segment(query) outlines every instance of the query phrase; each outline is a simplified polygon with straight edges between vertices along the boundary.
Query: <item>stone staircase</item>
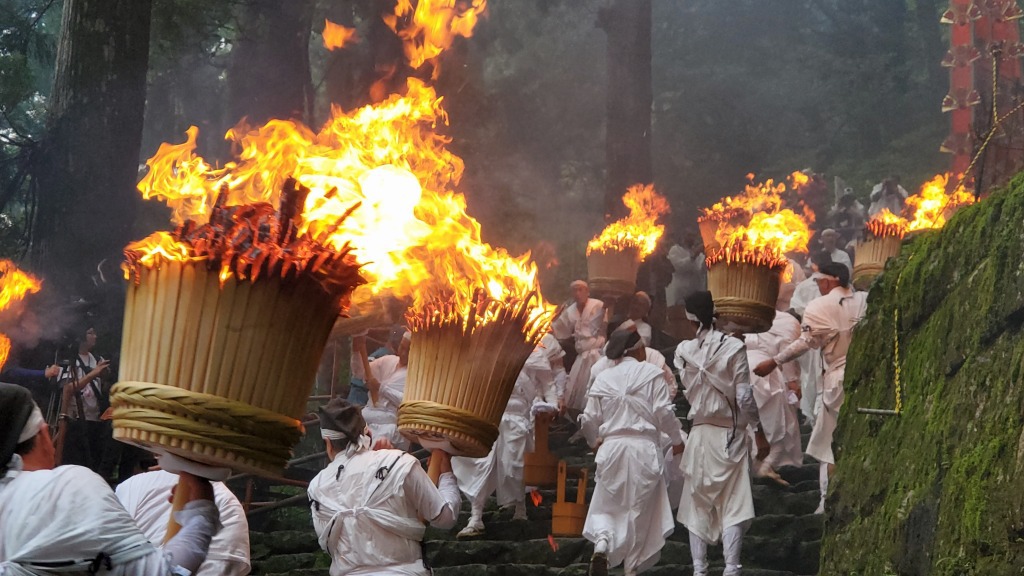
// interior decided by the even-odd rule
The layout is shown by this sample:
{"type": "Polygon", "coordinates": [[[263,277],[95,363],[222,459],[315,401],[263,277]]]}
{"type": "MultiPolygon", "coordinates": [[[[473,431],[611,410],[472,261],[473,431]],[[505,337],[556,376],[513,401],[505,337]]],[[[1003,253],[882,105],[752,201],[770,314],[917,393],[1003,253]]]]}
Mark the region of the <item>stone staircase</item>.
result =
{"type": "MultiPolygon", "coordinates": [[[[556,500],[555,489],[541,489],[541,505],[535,506],[527,499],[528,521],[512,521],[512,510],[498,510],[492,500],[484,515],[486,534],[475,540],[457,540],[455,534],[468,522],[469,506],[465,501],[457,528],[450,531],[427,529],[426,557],[437,576],[585,576],[593,546],[583,538],[549,538],[551,527],[551,506],[556,500]]],[[[817,464],[807,459],[802,467],[783,468],[778,472],[792,485],[786,489],[767,479],[755,479],[753,489],[757,515],[745,537],[742,558],[744,576],[808,576],[818,573],[820,545],[823,529],[823,516],[813,514],[819,500],[817,464]]],[[[253,575],[328,576],[329,558],[319,549],[305,506],[272,512],[251,525],[253,575]]],[[[687,531],[678,523],[664,548],[658,565],[643,574],[652,576],[687,575],[692,573],[687,531]]],[[[567,441],[570,430],[556,427],[550,433],[551,450],[573,467],[588,467],[593,478],[593,456],[583,444],[571,445],[567,441]]],[[[724,566],[720,545],[709,549],[712,575],[720,574],[724,566]]],[[[567,499],[575,500],[577,480],[569,478],[566,488],[567,499]]],[[[594,487],[591,479],[587,492],[589,501],[594,487]]],[[[805,426],[803,430],[805,445],[810,429],[805,426]]],[[[283,488],[285,495],[294,493],[295,488],[283,488]]],[[[611,574],[622,574],[621,566],[611,574]]]]}

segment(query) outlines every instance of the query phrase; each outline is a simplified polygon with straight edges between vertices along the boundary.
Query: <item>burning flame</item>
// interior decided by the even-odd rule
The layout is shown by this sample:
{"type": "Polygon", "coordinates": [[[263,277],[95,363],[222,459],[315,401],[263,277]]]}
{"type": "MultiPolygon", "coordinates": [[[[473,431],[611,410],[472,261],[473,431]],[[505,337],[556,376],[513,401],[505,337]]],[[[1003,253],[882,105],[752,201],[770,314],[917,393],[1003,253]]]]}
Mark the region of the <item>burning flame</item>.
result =
{"type": "Polygon", "coordinates": [[[789,265],[786,253],[794,251],[805,251],[811,235],[807,221],[813,221],[813,214],[799,201],[793,203],[803,211],[803,217],[792,209],[782,207],[787,203],[784,195],[788,190],[797,191],[810,182],[810,176],[801,172],[794,172],[788,178],[789,185],[769,179],[762,183],[757,183],[753,174],[747,174],[748,183],[742,194],[726,198],[709,208],[703,209],[699,221],[717,223],[714,233],[714,240],[719,248],[709,251],[706,262],[708,266],[718,262],[745,263],[779,269],[784,276],[788,273],[789,265]]]}
{"type": "Polygon", "coordinates": [[[941,228],[945,225],[947,218],[960,208],[975,202],[974,196],[965,189],[961,178],[953,191],[947,194],[950,180],[950,174],[939,174],[923,185],[918,193],[906,199],[903,214],[898,216],[885,209],[875,214],[866,226],[867,231],[877,237],[886,236],[902,236],[908,232],[919,230],[941,228]]]}
{"type": "Polygon", "coordinates": [[[869,233],[876,237],[895,236],[902,238],[908,230],[909,223],[903,218],[894,214],[886,208],[875,214],[870,221],[866,224],[866,228],[869,233]]]}
{"type": "Polygon", "coordinates": [[[949,182],[949,174],[939,174],[922,186],[921,190],[916,194],[907,198],[906,202],[906,212],[912,214],[912,218],[908,217],[909,222],[908,231],[933,228],[942,228],[945,224],[948,217],[961,207],[975,202],[974,195],[966,191],[961,181],[951,193],[946,193],[949,182]]]}
{"type": "Polygon", "coordinates": [[[477,22],[486,9],[486,0],[418,0],[414,8],[411,0],[398,0],[393,15],[386,15],[383,21],[403,40],[405,53],[411,67],[417,70],[426,62],[435,60],[441,52],[450,47],[456,36],[471,37],[477,22]]]}
{"type": "Polygon", "coordinates": [[[790,209],[784,209],[772,214],[763,212],[754,214],[746,224],[720,226],[716,233],[716,239],[723,248],[707,257],[707,265],[722,261],[733,263],[743,262],[771,268],[789,269],[789,263],[786,254],[793,251],[805,251],[810,238],[810,231],[805,221],[790,209]]]}
{"type": "Polygon", "coordinates": [[[531,490],[530,495],[532,501],[535,507],[539,507],[543,502],[543,498],[540,492],[536,490],[531,490]]]}
{"type": "Polygon", "coordinates": [[[325,19],[325,26],[322,34],[324,47],[330,51],[343,48],[351,42],[357,42],[356,34],[356,30],[352,28],[348,28],[325,19]]]}
{"type": "Polygon", "coordinates": [[[708,208],[701,209],[698,221],[709,220],[724,221],[736,218],[742,218],[758,212],[774,212],[780,209],[782,205],[782,194],[787,190],[784,182],[775,183],[771,178],[762,183],[755,183],[755,174],[749,173],[746,177],[748,181],[742,193],[735,196],[729,196],[708,208]]]}
{"type": "Polygon", "coordinates": [[[653,185],[636,184],[628,189],[622,200],[629,210],[629,215],[622,219],[607,226],[600,235],[589,242],[586,254],[596,251],[600,252],[621,251],[631,248],[637,249],[641,260],[653,252],[664,231],[664,225],[657,224],[658,220],[669,212],[669,206],[667,200],[655,191],[653,185]]]}
{"type": "Polygon", "coordinates": [[[553,535],[549,534],[548,539],[548,541],[549,545],[554,552],[558,552],[559,546],[553,535]]]}
{"type": "MultiPolygon", "coordinates": [[[[0,260],[0,315],[9,310],[16,304],[21,301],[30,293],[37,293],[41,288],[41,281],[34,277],[18,269],[14,263],[8,260],[0,260]]],[[[0,367],[4,366],[11,349],[11,341],[5,336],[0,333],[0,367]]]]}
{"type": "MultiPolygon", "coordinates": [[[[237,160],[217,169],[195,154],[197,128],[189,128],[186,142],[176,145],[164,144],[147,163],[151,170],[138,185],[144,197],[163,199],[172,209],[174,223],[185,226],[207,225],[217,205],[235,207],[263,203],[275,210],[283,204],[281,191],[290,175],[308,190],[294,212],[295,234],[338,252],[351,247],[363,266],[360,272],[370,285],[357,291],[352,300],[358,304],[385,290],[398,297],[414,297],[414,312],[437,311],[437,301],[461,311],[474,308],[473,321],[482,322],[501,312],[483,301],[520,304],[529,301],[529,318],[538,318],[552,307],[540,300],[536,266],[527,255],[516,257],[482,242],[479,223],[467,214],[465,198],[454,191],[463,171],[463,161],[445,148],[449,140],[435,132],[435,126],[448,120],[433,89],[417,80],[409,79],[407,93],[347,114],[335,108],[331,119],[316,133],[297,122],[274,120],[259,128],[235,127],[225,136],[241,149],[237,160]]],[[[195,254],[162,237],[152,237],[147,253],[139,256],[140,263],[160,246],[160,258],[184,259],[195,254]]]]}

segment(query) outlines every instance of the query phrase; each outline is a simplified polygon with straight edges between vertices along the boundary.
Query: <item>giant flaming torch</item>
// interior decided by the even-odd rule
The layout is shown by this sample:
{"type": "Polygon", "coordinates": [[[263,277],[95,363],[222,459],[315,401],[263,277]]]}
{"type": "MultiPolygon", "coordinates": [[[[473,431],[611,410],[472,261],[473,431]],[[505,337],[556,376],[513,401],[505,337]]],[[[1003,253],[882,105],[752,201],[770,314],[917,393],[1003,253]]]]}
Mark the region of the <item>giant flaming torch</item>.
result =
{"type": "Polygon", "coordinates": [[[942,228],[950,216],[962,207],[975,202],[974,196],[965,189],[962,182],[954,186],[948,174],[940,174],[924,184],[918,193],[907,198],[902,215],[895,215],[886,208],[876,214],[866,223],[864,237],[856,244],[856,258],[852,276],[855,287],[863,291],[883,271],[887,260],[899,254],[903,239],[926,230],[942,228]]]}
{"type": "Polygon", "coordinates": [[[664,230],[664,226],[657,221],[669,212],[668,202],[654,190],[653,185],[636,184],[628,189],[622,200],[629,210],[627,216],[607,226],[600,235],[589,241],[587,249],[588,277],[591,289],[595,294],[617,296],[634,293],[638,265],[655,250],[664,230]]]}
{"type": "MultiPolygon", "coordinates": [[[[715,223],[713,238],[705,240],[706,263],[708,268],[708,286],[714,298],[721,329],[731,332],[758,333],[771,327],[781,282],[785,280],[790,265],[786,255],[790,251],[805,251],[811,234],[804,219],[789,208],[783,208],[781,195],[786,189],[784,184],[774,184],[770,179],[762,184],[755,184],[751,181],[741,196],[726,199],[703,211],[701,222],[715,223]]],[[[708,230],[702,228],[702,234],[709,234],[708,230]]]]}
{"type": "MultiPolygon", "coordinates": [[[[447,150],[448,140],[434,130],[447,119],[436,92],[419,80],[409,80],[406,93],[346,114],[337,108],[318,133],[296,122],[273,120],[260,128],[237,127],[226,134],[240,151],[236,160],[218,169],[195,154],[197,129],[191,128],[184,144],[165,144],[148,163],[150,172],[138,186],[145,197],[161,198],[171,206],[178,228],[172,233],[158,233],[127,248],[127,274],[134,282],[129,290],[120,383],[113,392],[115,437],[142,445],[153,445],[203,463],[272,474],[279,472],[301,430],[299,423],[328,332],[346,301],[366,302],[382,291],[414,300],[407,318],[413,333],[405,398],[399,413],[400,430],[423,445],[472,456],[485,456],[497,435],[497,426],[518,372],[545,328],[550,306],[540,297],[536,268],[527,255],[516,258],[481,241],[479,223],[465,213],[465,199],[454,191],[463,171],[463,161],[447,150]]],[[[461,25],[452,10],[441,11],[452,26],[461,25]]]]}

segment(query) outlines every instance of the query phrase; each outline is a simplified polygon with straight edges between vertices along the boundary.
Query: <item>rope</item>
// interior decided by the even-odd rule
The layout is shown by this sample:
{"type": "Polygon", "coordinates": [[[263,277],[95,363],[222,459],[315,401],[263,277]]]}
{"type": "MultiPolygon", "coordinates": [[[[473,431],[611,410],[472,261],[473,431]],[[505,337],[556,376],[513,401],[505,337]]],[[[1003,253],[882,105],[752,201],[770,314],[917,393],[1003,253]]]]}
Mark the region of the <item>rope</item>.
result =
{"type": "Polygon", "coordinates": [[[111,389],[111,400],[115,428],[131,439],[232,462],[236,460],[250,460],[259,468],[279,472],[290,456],[292,446],[300,439],[303,429],[299,421],[267,410],[214,395],[192,392],[176,387],[144,382],[120,382],[111,389]]]}
{"type": "Polygon", "coordinates": [[[254,435],[287,437],[292,442],[298,441],[303,431],[300,421],[271,411],[219,396],[189,391],[178,387],[152,383],[127,381],[118,383],[111,390],[111,407],[128,406],[145,407],[193,419],[214,423],[254,435]]]}
{"type": "Polygon", "coordinates": [[[498,436],[498,430],[495,425],[466,410],[429,401],[409,401],[402,403],[399,410],[398,427],[412,433],[423,430],[449,435],[456,439],[463,439],[478,443],[489,450],[498,436]]]}

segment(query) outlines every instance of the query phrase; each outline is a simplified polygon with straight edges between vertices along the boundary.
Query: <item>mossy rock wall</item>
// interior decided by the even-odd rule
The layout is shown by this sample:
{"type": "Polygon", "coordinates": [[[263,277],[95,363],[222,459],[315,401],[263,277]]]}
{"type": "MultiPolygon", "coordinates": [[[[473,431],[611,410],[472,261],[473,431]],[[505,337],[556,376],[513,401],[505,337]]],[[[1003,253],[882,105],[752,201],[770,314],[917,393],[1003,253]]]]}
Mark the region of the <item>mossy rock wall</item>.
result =
{"type": "Polygon", "coordinates": [[[1024,384],[1021,380],[1024,357],[1024,334],[1024,175],[1020,175],[1004,190],[956,214],[941,232],[930,232],[907,243],[871,289],[867,316],[856,329],[846,372],[846,397],[837,432],[837,471],[830,488],[821,575],[1024,575],[1024,384]],[[895,336],[898,332],[903,411],[899,416],[872,416],[856,413],[858,407],[892,409],[895,402],[895,336]]]}

